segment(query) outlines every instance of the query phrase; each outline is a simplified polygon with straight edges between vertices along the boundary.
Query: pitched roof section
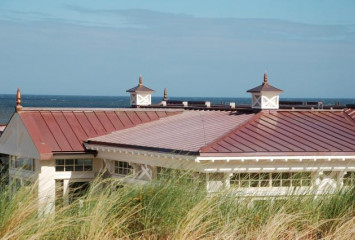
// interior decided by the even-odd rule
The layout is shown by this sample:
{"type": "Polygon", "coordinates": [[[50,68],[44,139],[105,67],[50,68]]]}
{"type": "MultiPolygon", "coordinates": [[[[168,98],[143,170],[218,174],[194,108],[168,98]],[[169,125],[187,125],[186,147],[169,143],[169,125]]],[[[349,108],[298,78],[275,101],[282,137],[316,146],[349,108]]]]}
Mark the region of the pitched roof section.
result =
{"type": "Polygon", "coordinates": [[[199,149],[205,146],[231,131],[236,127],[253,117],[255,114],[241,114],[233,112],[211,111],[185,111],[181,114],[158,121],[140,125],[132,128],[118,131],[107,135],[89,139],[88,143],[107,145],[112,145],[124,147],[138,147],[162,151],[166,150],[171,151],[181,151],[198,153],[199,149]]]}
{"type": "Polygon", "coordinates": [[[201,155],[228,156],[226,155],[241,156],[305,155],[331,155],[351,153],[355,154],[355,126],[344,111],[272,111],[268,112],[261,112],[254,118],[246,124],[235,130],[218,140],[208,146],[201,149],[201,155]]]}
{"type": "Polygon", "coordinates": [[[18,113],[27,129],[36,146],[40,153],[65,152],[84,152],[83,142],[90,138],[108,134],[119,130],[133,127],[139,124],[156,120],[180,113],[182,111],[147,110],[143,110],[136,109],[132,110],[126,109],[34,109],[24,109],[18,113]]]}

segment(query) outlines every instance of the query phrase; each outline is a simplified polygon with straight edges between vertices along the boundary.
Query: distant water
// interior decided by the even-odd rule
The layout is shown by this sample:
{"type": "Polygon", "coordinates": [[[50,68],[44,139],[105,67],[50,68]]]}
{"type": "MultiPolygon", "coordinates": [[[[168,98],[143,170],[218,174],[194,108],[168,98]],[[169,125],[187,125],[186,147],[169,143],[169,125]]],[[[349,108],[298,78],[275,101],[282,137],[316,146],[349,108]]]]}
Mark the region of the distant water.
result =
{"type": "MultiPolygon", "coordinates": [[[[114,108],[129,107],[129,96],[119,96],[115,97],[109,96],[67,96],[45,95],[22,95],[22,105],[26,107],[72,107],[95,108],[114,108]]],[[[13,114],[16,100],[15,95],[5,94],[0,94],[0,124],[6,124],[13,114]]],[[[224,98],[200,97],[174,97],[170,100],[199,101],[209,101],[215,104],[234,102],[237,104],[251,104],[251,98],[224,98]]],[[[322,101],[324,105],[331,105],[339,102],[341,105],[350,104],[355,104],[355,98],[351,99],[326,99],[304,98],[281,98],[281,100],[296,101],[322,101]]],[[[161,101],[161,97],[153,97],[152,99],[153,103],[157,103],[161,101]]]]}

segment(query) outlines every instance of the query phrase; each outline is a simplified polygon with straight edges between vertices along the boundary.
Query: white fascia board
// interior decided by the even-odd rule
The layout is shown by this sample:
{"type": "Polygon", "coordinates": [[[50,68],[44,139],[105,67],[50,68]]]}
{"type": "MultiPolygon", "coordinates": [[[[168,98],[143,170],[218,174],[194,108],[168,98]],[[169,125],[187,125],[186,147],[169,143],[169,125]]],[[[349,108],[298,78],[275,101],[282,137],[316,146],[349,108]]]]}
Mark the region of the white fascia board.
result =
{"type": "Polygon", "coordinates": [[[353,156],[279,156],[257,157],[200,157],[196,157],[195,161],[197,162],[212,161],[210,162],[221,161],[228,161],[226,162],[235,161],[242,161],[240,162],[249,161],[255,161],[257,162],[261,160],[264,160],[272,162],[275,161],[287,161],[291,160],[306,161],[312,161],[325,160],[329,161],[336,160],[343,160],[341,161],[350,160],[355,160],[355,155],[353,156]]]}

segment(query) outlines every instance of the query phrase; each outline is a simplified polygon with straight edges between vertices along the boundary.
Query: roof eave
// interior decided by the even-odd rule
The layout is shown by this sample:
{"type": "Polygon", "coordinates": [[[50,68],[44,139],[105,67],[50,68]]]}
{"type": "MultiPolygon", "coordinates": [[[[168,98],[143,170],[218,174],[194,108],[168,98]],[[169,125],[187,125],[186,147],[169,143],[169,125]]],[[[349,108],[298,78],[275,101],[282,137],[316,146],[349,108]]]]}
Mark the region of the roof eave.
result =
{"type": "Polygon", "coordinates": [[[124,148],[132,149],[137,150],[144,150],[151,151],[168,153],[172,153],[186,155],[199,155],[199,153],[198,152],[183,150],[174,149],[170,149],[154,147],[143,146],[135,145],[123,144],[117,143],[113,143],[97,141],[87,140],[89,141],[85,142],[85,145],[95,145],[111,147],[124,148]]]}
{"type": "Polygon", "coordinates": [[[286,158],[288,157],[301,156],[305,157],[310,156],[354,156],[355,158],[355,152],[351,151],[351,152],[340,151],[338,152],[264,152],[242,153],[235,153],[231,152],[227,153],[207,152],[200,152],[200,156],[203,157],[254,157],[258,158],[275,156],[276,157],[284,156],[286,158]]]}

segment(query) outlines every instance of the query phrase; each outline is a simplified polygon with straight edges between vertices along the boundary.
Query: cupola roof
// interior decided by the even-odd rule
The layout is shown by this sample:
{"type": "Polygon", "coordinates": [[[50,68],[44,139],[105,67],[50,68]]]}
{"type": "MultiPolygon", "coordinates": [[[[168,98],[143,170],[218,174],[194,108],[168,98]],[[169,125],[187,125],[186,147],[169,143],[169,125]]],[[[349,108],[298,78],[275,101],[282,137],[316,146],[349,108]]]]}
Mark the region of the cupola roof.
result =
{"type": "Polygon", "coordinates": [[[149,88],[144,86],[142,79],[142,77],[140,74],[139,78],[139,82],[137,86],[130,89],[126,90],[126,92],[155,92],[155,91],[149,88]]]}
{"type": "Polygon", "coordinates": [[[277,88],[272,86],[268,83],[267,74],[268,73],[264,73],[264,80],[262,84],[258,86],[247,91],[248,92],[253,93],[269,91],[272,92],[283,92],[283,90],[277,88]]]}

